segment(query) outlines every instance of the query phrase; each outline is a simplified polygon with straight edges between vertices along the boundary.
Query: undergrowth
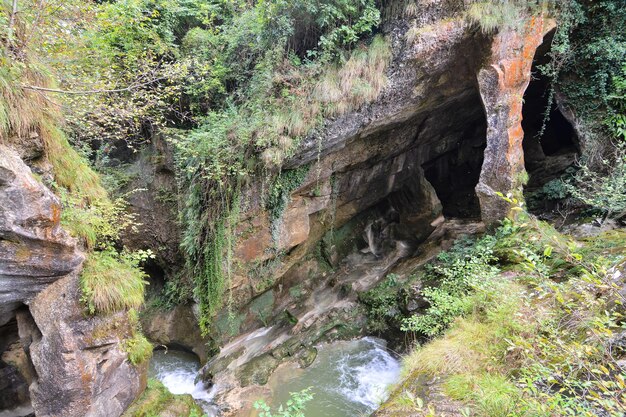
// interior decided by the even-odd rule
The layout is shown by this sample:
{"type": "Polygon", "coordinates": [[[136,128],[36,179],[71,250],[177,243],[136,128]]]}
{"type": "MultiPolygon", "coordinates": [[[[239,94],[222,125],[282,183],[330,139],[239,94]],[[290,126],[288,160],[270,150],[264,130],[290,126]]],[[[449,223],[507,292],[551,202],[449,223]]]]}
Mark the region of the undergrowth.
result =
{"type": "MultiPolygon", "coordinates": [[[[477,265],[487,265],[481,280],[472,280],[471,290],[464,292],[463,308],[450,315],[447,328],[425,327],[440,335],[415,350],[404,359],[403,373],[406,378],[416,379],[423,375],[440,378],[440,386],[448,397],[461,403],[463,415],[487,417],[584,416],[619,416],[626,411],[626,369],[621,361],[626,357],[626,346],[622,341],[626,332],[626,322],[624,318],[623,271],[626,254],[626,233],[617,231],[578,242],[560,234],[550,226],[523,214],[516,222],[505,221],[489,245],[489,262],[467,262],[478,253],[483,253],[486,236],[466,248],[463,258],[458,246],[438,261],[437,271],[448,271],[443,275],[464,287],[467,275],[472,276],[477,265]],[[496,263],[500,273],[488,270],[496,263]]],[[[388,406],[436,415],[437,402],[429,403],[427,398],[411,402],[403,401],[407,393],[399,392],[388,406]]],[[[409,390],[408,395],[413,398],[421,393],[409,390]]]]}
{"type": "Polygon", "coordinates": [[[389,44],[383,37],[375,36],[369,46],[355,47],[344,64],[330,64],[324,61],[311,61],[306,65],[288,60],[284,51],[279,49],[267,51],[251,84],[248,98],[240,104],[218,112],[209,112],[203,125],[188,135],[175,138],[180,175],[180,189],[186,189],[186,201],[181,217],[185,230],[182,246],[191,261],[196,279],[196,294],[200,301],[202,330],[206,333],[213,315],[222,307],[226,278],[230,272],[232,245],[227,245],[226,238],[233,239],[238,212],[235,208],[241,206],[241,189],[247,177],[261,170],[271,177],[276,177],[266,200],[272,216],[273,237],[276,238],[281,215],[285,208],[291,191],[303,180],[308,168],[304,167],[276,175],[285,159],[292,155],[301,140],[316,127],[320,126],[324,116],[338,115],[356,109],[375,98],[386,84],[385,71],[391,57],[389,44]]]}

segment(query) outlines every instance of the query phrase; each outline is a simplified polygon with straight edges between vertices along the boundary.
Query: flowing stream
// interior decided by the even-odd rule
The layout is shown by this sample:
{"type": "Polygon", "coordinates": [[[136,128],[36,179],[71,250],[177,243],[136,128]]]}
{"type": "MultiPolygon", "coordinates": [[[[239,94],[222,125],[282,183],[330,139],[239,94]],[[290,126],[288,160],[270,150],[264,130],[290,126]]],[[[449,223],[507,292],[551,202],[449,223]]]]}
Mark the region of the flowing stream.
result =
{"type": "Polygon", "coordinates": [[[193,354],[178,350],[169,349],[155,351],[151,360],[148,373],[149,377],[157,379],[174,394],[190,394],[203,409],[209,417],[213,417],[217,416],[216,408],[212,401],[215,394],[215,388],[207,389],[202,382],[194,382],[200,368],[200,364],[198,358],[193,354]]]}
{"type": "Polygon", "coordinates": [[[342,341],[322,346],[315,361],[309,368],[302,370],[291,364],[280,368],[271,376],[269,383],[273,393],[272,405],[284,404],[290,398],[290,392],[296,392],[311,387],[314,398],[306,407],[306,417],[351,417],[368,416],[389,396],[388,387],[398,381],[400,376],[400,363],[387,352],[384,340],[368,337],[362,339],[351,341],[342,341]]]}
{"type": "MultiPolygon", "coordinates": [[[[286,364],[278,368],[271,377],[268,384],[272,392],[272,398],[267,402],[274,406],[286,402],[290,396],[290,392],[296,392],[310,387],[315,397],[306,407],[306,417],[353,417],[366,416],[373,412],[388,395],[387,387],[399,380],[400,370],[399,362],[387,352],[384,341],[375,338],[367,337],[359,340],[336,342],[320,346],[317,358],[311,366],[305,369],[300,369],[297,364],[286,364]]],[[[211,417],[217,415],[216,408],[212,401],[216,389],[206,390],[202,383],[193,384],[199,368],[199,363],[195,355],[170,349],[169,351],[156,351],[150,364],[149,375],[159,380],[174,394],[191,394],[211,417]]]]}

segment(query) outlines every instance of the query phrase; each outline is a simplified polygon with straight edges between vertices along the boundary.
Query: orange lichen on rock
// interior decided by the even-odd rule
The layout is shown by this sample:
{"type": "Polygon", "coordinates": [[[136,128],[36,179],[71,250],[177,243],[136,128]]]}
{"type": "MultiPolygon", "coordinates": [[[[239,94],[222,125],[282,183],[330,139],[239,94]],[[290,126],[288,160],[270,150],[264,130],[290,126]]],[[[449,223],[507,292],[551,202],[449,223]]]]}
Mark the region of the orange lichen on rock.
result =
{"type": "Polygon", "coordinates": [[[507,215],[510,207],[496,194],[499,192],[505,194],[518,192],[521,186],[519,174],[524,171],[524,157],[522,145],[524,133],[521,123],[522,115],[523,95],[530,81],[531,71],[534,55],[537,48],[543,41],[543,37],[555,26],[554,22],[542,16],[536,16],[528,19],[522,30],[509,29],[500,31],[493,40],[491,59],[479,72],[478,77],[480,91],[488,121],[487,138],[487,146],[479,183],[476,189],[480,201],[482,218],[487,223],[494,223],[507,215]]]}

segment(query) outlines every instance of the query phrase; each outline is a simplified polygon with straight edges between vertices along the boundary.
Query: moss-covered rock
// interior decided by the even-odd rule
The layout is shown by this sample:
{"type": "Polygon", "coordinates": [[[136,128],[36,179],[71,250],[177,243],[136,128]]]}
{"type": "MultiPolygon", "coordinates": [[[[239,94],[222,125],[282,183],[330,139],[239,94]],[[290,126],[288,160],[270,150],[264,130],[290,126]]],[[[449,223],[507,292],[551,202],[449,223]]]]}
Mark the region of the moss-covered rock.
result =
{"type": "Polygon", "coordinates": [[[168,391],[166,387],[160,382],[154,379],[149,379],[147,388],[144,392],[121,417],[150,417],[154,416],[165,417],[199,417],[203,415],[203,411],[195,402],[191,395],[175,395],[168,391]]]}
{"type": "Polygon", "coordinates": [[[249,361],[238,373],[240,381],[243,387],[253,384],[265,385],[267,382],[272,372],[277,368],[280,363],[281,362],[269,353],[265,353],[249,361]]]}

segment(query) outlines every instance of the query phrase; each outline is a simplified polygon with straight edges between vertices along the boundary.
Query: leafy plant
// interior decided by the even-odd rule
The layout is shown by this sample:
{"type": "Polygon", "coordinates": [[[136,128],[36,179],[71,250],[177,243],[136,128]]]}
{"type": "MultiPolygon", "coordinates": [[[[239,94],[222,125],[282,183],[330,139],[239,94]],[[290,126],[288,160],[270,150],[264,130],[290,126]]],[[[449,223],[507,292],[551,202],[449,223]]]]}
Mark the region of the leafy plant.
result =
{"type": "Polygon", "coordinates": [[[427,274],[426,279],[434,284],[422,289],[422,294],[429,304],[425,312],[403,319],[402,331],[418,332],[430,338],[444,332],[456,317],[466,314],[471,306],[469,295],[495,275],[499,270],[491,264],[495,261],[494,250],[496,239],[491,236],[485,236],[477,241],[465,240],[460,240],[449,250],[438,255],[436,262],[427,266],[427,274]]]}
{"type": "Polygon", "coordinates": [[[359,294],[359,300],[367,306],[368,326],[372,331],[378,332],[387,329],[389,320],[398,320],[402,317],[398,307],[398,302],[400,285],[398,281],[399,277],[391,272],[383,281],[373,288],[363,293],[359,294]]]}
{"type": "Polygon", "coordinates": [[[290,393],[290,399],[284,405],[280,404],[275,412],[262,400],[257,400],[254,404],[255,409],[260,410],[259,417],[305,417],[304,413],[306,404],[313,399],[313,395],[311,392],[311,387],[299,392],[290,393]]]}

